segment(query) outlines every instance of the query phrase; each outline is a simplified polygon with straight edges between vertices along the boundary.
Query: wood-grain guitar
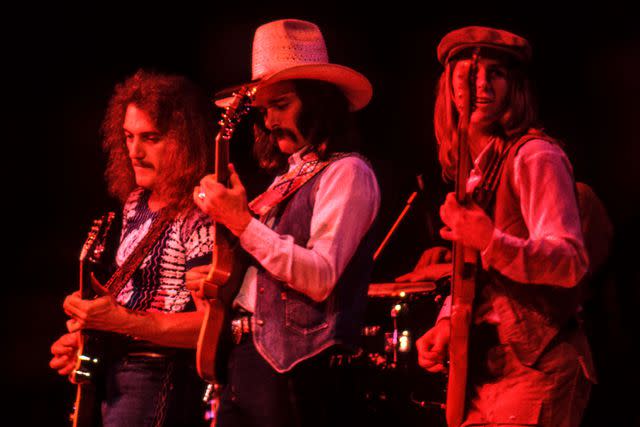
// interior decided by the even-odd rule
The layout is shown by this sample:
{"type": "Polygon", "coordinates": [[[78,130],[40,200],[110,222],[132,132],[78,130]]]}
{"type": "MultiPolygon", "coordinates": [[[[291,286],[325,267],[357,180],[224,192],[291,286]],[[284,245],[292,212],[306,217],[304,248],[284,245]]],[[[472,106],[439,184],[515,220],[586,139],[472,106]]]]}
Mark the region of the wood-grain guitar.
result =
{"type": "MultiPolygon", "coordinates": [[[[221,224],[215,223],[214,228],[214,245],[212,253],[212,264],[207,276],[202,285],[201,293],[205,298],[205,313],[198,340],[196,356],[196,364],[199,375],[210,383],[216,382],[216,374],[219,354],[225,325],[230,321],[231,305],[239,289],[244,271],[244,264],[238,261],[240,249],[236,238],[221,224]]],[[[234,93],[232,102],[225,110],[219,123],[221,127],[216,137],[215,144],[215,172],[217,181],[228,187],[230,174],[228,169],[229,159],[229,143],[237,126],[245,115],[249,112],[251,103],[255,94],[255,86],[251,87],[244,87],[234,93]]]]}

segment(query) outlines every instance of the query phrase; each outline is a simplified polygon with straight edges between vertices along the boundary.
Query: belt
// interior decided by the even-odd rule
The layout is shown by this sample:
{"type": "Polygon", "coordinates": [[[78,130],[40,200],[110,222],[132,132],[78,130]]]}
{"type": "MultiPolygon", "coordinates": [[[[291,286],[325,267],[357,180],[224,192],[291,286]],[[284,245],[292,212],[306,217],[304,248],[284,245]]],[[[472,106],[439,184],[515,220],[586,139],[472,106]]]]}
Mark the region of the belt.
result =
{"type": "Polygon", "coordinates": [[[232,338],[235,345],[240,344],[244,338],[250,335],[252,331],[252,324],[251,320],[252,314],[243,310],[242,310],[235,313],[231,321],[231,328],[232,338]]]}
{"type": "Polygon", "coordinates": [[[167,354],[165,354],[153,352],[130,352],[126,354],[128,355],[126,356],[133,357],[139,357],[160,358],[164,358],[171,357],[167,354]]]}
{"type": "Polygon", "coordinates": [[[145,357],[157,359],[166,358],[186,358],[193,357],[193,353],[187,349],[170,348],[160,347],[133,347],[127,349],[124,353],[125,356],[130,357],[145,357]]]}

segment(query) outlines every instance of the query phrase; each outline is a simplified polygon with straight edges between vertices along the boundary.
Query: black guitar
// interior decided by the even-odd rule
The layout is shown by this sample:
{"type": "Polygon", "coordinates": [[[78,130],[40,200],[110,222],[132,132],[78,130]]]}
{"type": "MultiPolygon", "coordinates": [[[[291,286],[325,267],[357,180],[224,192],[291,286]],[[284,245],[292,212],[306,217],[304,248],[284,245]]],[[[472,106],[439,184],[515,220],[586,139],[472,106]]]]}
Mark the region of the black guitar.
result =
{"type": "MultiPolygon", "coordinates": [[[[97,396],[97,380],[101,375],[103,364],[103,356],[101,340],[101,335],[98,331],[83,330],[80,335],[80,344],[75,368],[71,374],[71,381],[77,384],[77,391],[75,404],[71,419],[73,427],[88,427],[100,425],[100,409],[97,396]]],[[[98,296],[91,285],[91,274],[101,262],[102,255],[106,249],[107,238],[115,216],[114,212],[109,212],[93,222],[91,229],[81,251],[79,259],[79,289],[83,299],[93,299],[98,296]]]]}

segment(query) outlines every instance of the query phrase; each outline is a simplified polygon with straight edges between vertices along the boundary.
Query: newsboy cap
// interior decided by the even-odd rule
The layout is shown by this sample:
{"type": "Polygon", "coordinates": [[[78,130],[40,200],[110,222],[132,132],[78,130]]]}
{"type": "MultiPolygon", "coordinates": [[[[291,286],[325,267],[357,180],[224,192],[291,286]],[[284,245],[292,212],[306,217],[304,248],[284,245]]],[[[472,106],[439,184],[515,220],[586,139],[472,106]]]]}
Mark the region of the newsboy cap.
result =
{"type": "Polygon", "coordinates": [[[445,35],[439,44],[437,50],[438,60],[444,65],[455,55],[459,52],[470,47],[484,47],[499,50],[512,56],[519,61],[523,63],[528,63],[531,59],[531,47],[527,40],[517,35],[507,31],[488,27],[476,26],[468,26],[452,31],[445,35]]]}

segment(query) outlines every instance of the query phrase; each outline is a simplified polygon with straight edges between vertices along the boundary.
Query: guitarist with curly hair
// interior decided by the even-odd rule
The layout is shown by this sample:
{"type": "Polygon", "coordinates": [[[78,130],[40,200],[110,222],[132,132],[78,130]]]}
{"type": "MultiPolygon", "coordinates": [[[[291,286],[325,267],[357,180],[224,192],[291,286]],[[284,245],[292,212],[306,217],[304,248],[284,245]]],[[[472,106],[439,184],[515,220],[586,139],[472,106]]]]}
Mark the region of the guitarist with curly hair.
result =
{"type": "Polygon", "coordinates": [[[109,157],[106,176],[110,192],[122,202],[122,229],[115,257],[116,271],[107,283],[94,283],[98,296],[92,299],[83,299],[79,291],[67,296],[62,307],[70,318],[67,324],[69,332],[58,339],[51,348],[53,355],[50,366],[62,375],[71,375],[74,380],[81,381],[83,372],[78,369],[78,351],[84,332],[110,332],[106,354],[101,355],[103,378],[94,381],[99,415],[91,417],[84,416],[84,407],[97,402],[84,402],[80,391],[76,406],[74,426],[83,425],[90,419],[91,425],[117,426],[168,426],[201,425],[203,412],[200,401],[204,386],[196,374],[194,352],[203,315],[186,286],[190,269],[210,262],[212,242],[212,221],[197,209],[191,199],[191,190],[206,171],[213,134],[213,117],[207,100],[195,86],[184,77],[152,73],[141,70],[116,87],[103,122],[103,146],[109,157]]]}

